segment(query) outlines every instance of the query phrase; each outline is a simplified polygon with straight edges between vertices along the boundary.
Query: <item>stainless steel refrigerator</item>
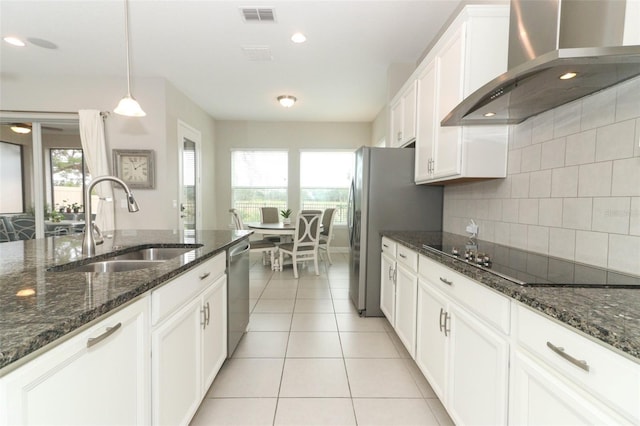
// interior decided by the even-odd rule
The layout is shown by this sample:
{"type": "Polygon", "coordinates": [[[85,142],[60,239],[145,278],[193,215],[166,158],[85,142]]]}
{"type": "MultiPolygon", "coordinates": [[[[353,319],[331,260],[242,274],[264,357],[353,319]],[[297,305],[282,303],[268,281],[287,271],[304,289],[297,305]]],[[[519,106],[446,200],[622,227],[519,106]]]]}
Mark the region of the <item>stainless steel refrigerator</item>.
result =
{"type": "Polygon", "coordinates": [[[352,182],[349,202],[348,223],[350,246],[350,276],[349,294],[352,301],[362,316],[383,316],[380,306],[381,231],[442,231],[442,221],[443,188],[439,186],[415,185],[414,180],[414,164],[415,150],[411,148],[384,148],[362,147],[356,150],[354,178],[352,182]]]}

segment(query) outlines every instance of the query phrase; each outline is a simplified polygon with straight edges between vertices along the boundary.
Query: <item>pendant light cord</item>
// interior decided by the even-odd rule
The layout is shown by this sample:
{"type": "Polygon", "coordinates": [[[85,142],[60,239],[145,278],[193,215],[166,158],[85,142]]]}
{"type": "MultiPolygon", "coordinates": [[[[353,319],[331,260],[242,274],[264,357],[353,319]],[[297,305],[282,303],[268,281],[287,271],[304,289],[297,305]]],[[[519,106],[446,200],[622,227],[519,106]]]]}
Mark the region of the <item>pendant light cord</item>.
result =
{"type": "Polygon", "coordinates": [[[131,80],[130,73],[130,60],[129,43],[128,8],[128,0],[124,0],[125,16],[125,28],[126,50],[126,56],[127,78],[127,96],[131,98],[130,78],[131,80]]]}

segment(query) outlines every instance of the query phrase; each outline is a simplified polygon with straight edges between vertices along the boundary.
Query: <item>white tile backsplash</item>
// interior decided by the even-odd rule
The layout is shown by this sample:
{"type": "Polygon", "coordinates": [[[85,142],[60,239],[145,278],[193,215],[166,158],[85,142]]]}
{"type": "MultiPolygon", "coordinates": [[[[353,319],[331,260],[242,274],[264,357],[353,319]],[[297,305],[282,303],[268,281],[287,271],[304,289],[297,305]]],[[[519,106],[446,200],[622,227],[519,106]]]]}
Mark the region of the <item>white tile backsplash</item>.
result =
{"type": "Polygon", "coordinates": [[[596,137],[597,131],[594,129],[567,136],[566,141],[565,165],[567,166],[591,163],[595,161],[596,137]]]}
{"type": "Polygon", "coordinates": [[[479,238],[536,252],[640,275],[640,77],[539,115],[509,129],[508,178],[445,186],[444,231],[465,235],[463,226],[473,217],[481,222],[479,238]]]}
{"type": "Polygon", "coordinates": [[[561,138],[542,143],[540,169],[549,169],[561,167],[565,166],[566,138],[561,138]]]}
{"type": "Polygon", "coordinates": [[[602,161],[628,158],[633,156],[634,148],[635,124],[635,120],[625,120],[627,121],[616,123],[603,127],[597,129],[596,138],[596,152],[595,161],[602,161]]]}
{"type": "Polygon", "coordinates": [[[606,160],[606,162],[587,164],[579,166],[578,187],[578,197],[609,196],[611,191],[612,162],[606,160]]]}

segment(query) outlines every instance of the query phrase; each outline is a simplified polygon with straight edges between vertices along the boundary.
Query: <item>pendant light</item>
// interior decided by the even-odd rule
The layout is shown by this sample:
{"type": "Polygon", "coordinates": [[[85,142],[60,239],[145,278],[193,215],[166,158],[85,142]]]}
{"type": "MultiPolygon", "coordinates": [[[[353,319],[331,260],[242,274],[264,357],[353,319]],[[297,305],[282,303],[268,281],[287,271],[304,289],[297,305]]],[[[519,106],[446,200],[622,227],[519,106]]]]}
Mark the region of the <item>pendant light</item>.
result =
{"type": "Polygon", "coordinates": [[[137,101],[133,97],[131,94],[131,79],[130,64],[129,41],[128,18],[128,0],[124,0],[125,12],[125,29],[126,51],[127,79],[127,92],[126,96],[122,98],[114,110],[115,113],[126,116],[139,117],[147,116],[146,114],[142,109],[137,101]]]}

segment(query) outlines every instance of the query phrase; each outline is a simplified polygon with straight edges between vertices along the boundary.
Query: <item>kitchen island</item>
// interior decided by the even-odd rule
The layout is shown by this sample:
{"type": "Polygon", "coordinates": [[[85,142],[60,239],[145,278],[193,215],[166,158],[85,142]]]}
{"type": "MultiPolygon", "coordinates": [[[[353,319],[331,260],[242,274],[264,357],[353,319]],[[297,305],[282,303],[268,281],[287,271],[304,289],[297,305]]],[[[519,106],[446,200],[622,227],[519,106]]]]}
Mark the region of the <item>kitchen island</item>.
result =
{"type": "Polygon", "coordinates": [[[198,231],[192,236],[178,231],[128,230],[116,232],[102,244],[97,246],[95,260],[145,247],[194,247],[191,251],[148,268],[133,271],[113,273],[95,273],[73,272],[58,266],[83,264],[89,261],[82,255],[82,234],[14,242],[0,244],[0,377],[71,337],[102,317],[126,306],[152,290],[170,281],[186,271],[224,251],[236,242],[249,236],[251,231],[218,231],[214,230],[198,231]]]}

